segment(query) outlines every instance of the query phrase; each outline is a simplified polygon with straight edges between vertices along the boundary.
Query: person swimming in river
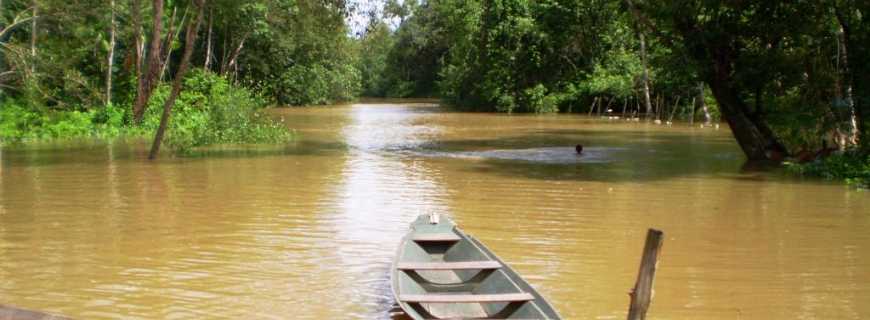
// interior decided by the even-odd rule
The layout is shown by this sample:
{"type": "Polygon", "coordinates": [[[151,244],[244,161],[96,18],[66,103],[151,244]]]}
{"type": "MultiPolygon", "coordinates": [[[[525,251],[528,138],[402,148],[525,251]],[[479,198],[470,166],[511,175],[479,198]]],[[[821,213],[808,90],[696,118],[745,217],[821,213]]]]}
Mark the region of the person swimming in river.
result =
{"type": "Polygon", "coordinates": [[[579,144],[578,144],[575,146],[575,150],[578,155],[582,154],[583,148],[583,146],[579,144]]]}

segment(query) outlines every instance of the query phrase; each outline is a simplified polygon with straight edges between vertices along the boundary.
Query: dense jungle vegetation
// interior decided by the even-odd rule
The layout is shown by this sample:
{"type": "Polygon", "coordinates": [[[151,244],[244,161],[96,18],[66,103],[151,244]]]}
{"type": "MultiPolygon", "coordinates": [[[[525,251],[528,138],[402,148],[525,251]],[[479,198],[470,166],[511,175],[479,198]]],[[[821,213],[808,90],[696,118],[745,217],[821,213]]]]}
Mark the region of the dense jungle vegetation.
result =
{"type": "Polygon", "coordinates": [[[13,141],[81,136],[149,135],[156,131],[158,147],[166,125],[169,144],[181,149],[217,143],[275,142],[293,138],[283,127],[261,113],[264,106],[328,104],[363,97],[436,97],[459,110],[540,113],[573,112],[668,123],[679,119],[710,124],[724,119],[749,160],[807,162],[813,165],[793,165],[798,172],[848,178],[860,184],[870,182],[870,164],[867,122],[870,110],[870,2],[851,0],[789,2],[767,1],[533,0],[397,0],[350,2],[342,0],[151,0],[3,0],[0,4],[0,91],[0,140],[13,141]]]}

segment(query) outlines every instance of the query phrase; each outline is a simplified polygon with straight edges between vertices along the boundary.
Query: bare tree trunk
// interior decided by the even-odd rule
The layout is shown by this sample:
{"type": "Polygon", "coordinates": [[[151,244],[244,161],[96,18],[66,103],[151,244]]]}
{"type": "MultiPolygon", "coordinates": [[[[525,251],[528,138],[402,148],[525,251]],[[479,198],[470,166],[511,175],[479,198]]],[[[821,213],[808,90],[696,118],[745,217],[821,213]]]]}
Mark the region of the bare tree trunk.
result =
{"type": "Polygon", "coordinates": [[[689,122],[690,126],[693,126],[694,122],[695,114],[696,102],[696,98],[693,97],[691,104],[689,105],[690,111],[689,122]]]}
{"type": "Polygon", "coordinates": [[[681,96],[677,96],[677,98],[669,116],[668,123],[670,123],[672,122],[675,115],[675,113],[678,108],[679,103],[681,99],[681,96]]]}
{"type": "Polygon", "coordinates": [[[194,1],[197,8],[197,12],[195,22],[187,24],[185,36],[185,48],[173,83],[173,87],[170,95],[165,102],[160,124],[156,133],[149,155],[149,159],[154,160],[158,153],[171,114],[171,110],[177,98],[181,91],[183,79],[186,73],[193,51],[197,35],[197,31],[203,19],[204,4],[204,0],[194,1]]]}
{"type": "Polygon", "coordinates": [[[234,63],[233,66],[234,66],[233,69],[232,81],[230,81],[234,84],[238,83],[237,82],[239,67],[238,63],[234,63]]]}
{"type": "MultiPolygon", "coordinates": [[[[165,77],[166,72],[170,62],[170,58],[172,51],[172,43],[179,35],[181,31],[180,28],[176,30],[175,25],[175,21],[177,10],[174,6],[168,31],[167,32],[167,38],[164,45],[164,49],[165,51],[160,76],[161,82],[165,77]]],[[[184,25],[187,15],[187,10],[186,8],[179,25],[184,25]]]]}
{"type": "Polygon", "coordinates": [[[222,75],[225,74],[229,53],[227,49],[229,36],[229,32],[226,32],[223,38],[223,42],[221,52],[221,57],[220,68],[218,72],[222,75]]]}
{"type": "Polygon", "coordinates": [[[232,52],[225,61],[225,65],[222,69],[222,73],[229,72],[227,71],[231,70],[237,71],[237,60],[243,48],[247,38],[249,37],[250,33],[246,32],[242,37],[238,45],[232,52]]]}
{"type": "Polygon", "coordinates": [[[781,161],[787,154],[785,147],[777,140],[772,131],[763,121],[748,114],[748,108],[733,86],[733,80],[728,66],[729,62],[717,59],[717,71],[708,81],[715,96],[721,113],[729,125],[738,143],[750,161],[763,160],[781,161]]]}
{"type": "Polygon", "coordinates": [[[705,87],[704,82],[698,82],[698,102],[703,113],[705,118],[705,125],[710,125],[712,121],[710,113],[708,108],[705,102],[705,87]]]}
{"type": "Polygon", "coordinates": [[[867,35],[868,23],[866,19],[853,20],[853,15],[848,8],[844,11],[841,7],[835,5],[835,14],[840,26],[842,38],[840,42],[842,43],[843,64],[841,71],[845,79],[847,89],[846,96],[850,101],[851,121],[854,131],[853,141],[864,151],[870,150],[870,139],[865,138],[866,131],[865,118],[870,110],[870,84],[867,77],[870,72],[870,66],[863,57],[870,55],[870,49],[867,45],[867,35]],[[854,65],[849,63],[847,54],[859,58],[854,65]],[[853,28],[857,28],[858,32],[853,34],[853,28]],[[849,23],[854,22],[858,25],[853,25],[849,23]]]}
{"type": "MultiPolygon", "coordinates": [[[[836,39],[837,39],[838,51],[839,52],[838,59],[840,65],[837,72],[841,74],[838,78],[838,83],[841,77],[846,80],[842,91],[843,99],[846,103],[850,113],[848,124],[848,129],[849,133],[846,142],[853,145],[857,144],[859,135],[856,115],[852,91],[852,84],[848,77],[849,71],[848,50],[846,46],[846,42],[844,29],[842,23],[841,23],[836,39]]],[[[846,143],[842,143],[841,148],[845,147],[846,143]]],[[[841,114],[835,111],[835,115],[841,114]]]]}
{"type": "Polygon", "coordinates": [[[30,42],[31,60],[31,74],[35,74],[36,66],[36,58],[37,28],[38,6],[37,0],[32,0],[32,5],[33,17],[34,17],[31,21],[31,37],[30,42]]]}
{"type": "Polygon", "coordinates": [[[204,69],[210,70],[211,61],[212,53],[212,41],[213,19],[213,7],[210,7],[209,11],[208,30],[207,38],[206,53],[204,65],[204,69]]]}
{"type": "Polygon", "coordinates": [[[649,118],[653,111],[650,99],[649,75],[647,62],[646,45],[645,37],[643,32],[638,32],[640,41],[641,51],[640,53],[643,71],[643,75],[644,99],[646,109],[646,113],[649,118]]]}
{"type": "MultiPolygon", "coordinates": [[[[691,46],[688,52],[694,59],[703,65],[701,73],[716,99],[721,115],[728,123],[734,137],[749,161],[763,161],[767,160],[779,162],[788,154],[787,150],[777,138],[765,121],[758,115],[751,114],[747,105],[736,86],[737,80],[733,73],[734,62],[738,54],[733,45],[736,41],[730,34],[719,34],[717,39],[707,39],[700,44],[691,46]]],[[[682,35],[687,38],[702,31],[695,21],[696,17],[689,15],[678,15],[674,20],[675,24],[682,35]]],[[[699,85],[699,93],[703,87],[699,85]]]]}
{"type": "Polygon", "coordinates": [[[144,72],[140,75],[136,99],[133,106],[133,115],[135,124],[141,123],[148,102],[157,84],[158,77],[162,66],[161,59],[161,39],[162,27],[163,5],[163,0],[153,0],[152,4],[153,8],[153,22],[151,38],[149,50],[144,72]]]}
{"type": "Polygon", "coordinates": [[[175,27],[175,23],[177,12],[177,7],[173,5],[172,13],[170,16],[168,27],[166,31],[166,38],[161,48],[161,66],[159,76],[160,82],[164,81],[165,76],[166,68],[171,62],[169,60],[172,49],[172,43],[174,39],[176,32],[175,27]]]}
{"type": "Polygon", "coordinates": [[[132,0],[131,7],[131,19],[133,23],[133,30],[135,62],[135,75],[139,80],[141,73],[143,54],[144,48],[142,38],[142,28],[141,5],[141,0],[132,0]]]}
{"type": "Polygon", "coordinates": [[[481,17],[480,25],[481,25],[480,31],[480,35],[478,45],[478,65],[486,65],[488,58],[488,51],[486,50],[488,42],[489,37],[488,37],[491,26],[490,25],[490,18],[492,5],[491,0],[483,0],[481,4],[483,11],[481,17]]]}
{"type": "Polygon", "coordinates": [[[588,116],[591,116],[592,112],[593,113],[597,103],[598,103],[599,98],[597,97],[593,99],[593,103],[590,107],[588,114],[588,116]]]}
{"type": "Polygon", "coordinates": [[[626,118],[626,109],[628,105],[628,97],[624,98],[624,103],[622,109],[621,116],[624,118],[626,118]]]}
{"type": "Polygon", "coordinates": [[[112,100],[112,80],[114,59],[115,39],[115,0],[110,0],[110,4],[111,14],[110,23],[109,46],[107,61],[106,86],[106,94],[105,103],[107,106],[111,104],[112,100]]]}

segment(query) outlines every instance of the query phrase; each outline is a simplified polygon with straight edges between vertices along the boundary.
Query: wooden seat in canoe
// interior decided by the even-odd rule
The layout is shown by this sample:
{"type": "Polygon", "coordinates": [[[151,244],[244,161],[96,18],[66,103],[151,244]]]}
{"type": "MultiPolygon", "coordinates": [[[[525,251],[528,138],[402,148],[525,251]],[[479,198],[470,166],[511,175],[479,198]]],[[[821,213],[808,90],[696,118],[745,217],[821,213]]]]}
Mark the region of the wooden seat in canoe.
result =
{"type": "Polygon", "coordinates": [[[410,303],[486,303],[509,302],[520,302],[531,301],[536,298],[531,294],[522,292],[522,293],[490,294],[408,294],[399,296],[399,300],[410,303]]]}
{"type": "Polygon", "coordinates": [[[461,240],[459,236],[453,233],[418,233],[413,236],[412,240],[416,242],[457,242],[461,240]]]}
{"type": "Polygon", "coordinates": [[[463,261],[459,262],[402,262],[397,264],[397,269],[402,270],[474,270],[497,269],[502,267],[501,263],[494,261],[463,261]]]}

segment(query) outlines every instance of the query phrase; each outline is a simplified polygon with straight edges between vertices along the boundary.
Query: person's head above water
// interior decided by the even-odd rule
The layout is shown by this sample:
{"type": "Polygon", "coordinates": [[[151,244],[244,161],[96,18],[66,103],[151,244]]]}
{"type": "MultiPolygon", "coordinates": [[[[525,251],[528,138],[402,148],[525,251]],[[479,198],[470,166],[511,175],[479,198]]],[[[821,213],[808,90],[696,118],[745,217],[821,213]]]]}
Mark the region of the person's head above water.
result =
{"type": "Polygon", "coordinates": [[[583,146],[579,144],[575,146],[575,149],[577,154],[581,154],[583,149],[583,146]]]}

